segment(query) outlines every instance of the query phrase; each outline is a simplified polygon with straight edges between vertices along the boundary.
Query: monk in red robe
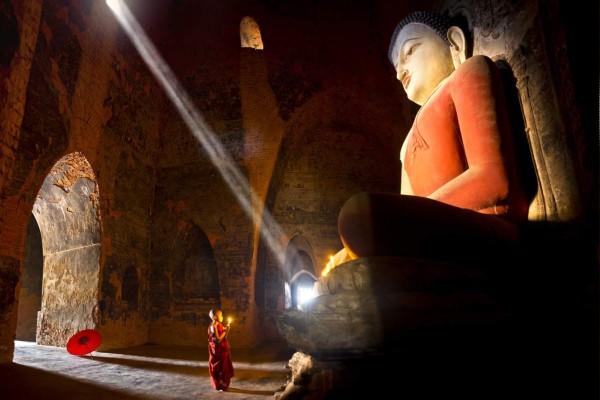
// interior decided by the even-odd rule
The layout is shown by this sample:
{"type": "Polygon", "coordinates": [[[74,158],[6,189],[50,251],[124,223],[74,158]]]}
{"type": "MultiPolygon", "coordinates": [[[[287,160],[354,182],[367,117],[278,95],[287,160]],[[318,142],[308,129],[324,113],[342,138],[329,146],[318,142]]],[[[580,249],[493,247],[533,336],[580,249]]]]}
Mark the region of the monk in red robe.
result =
{"type": "Polygon", "coordinates": [[[338,217],[338,228],[344,248],[332,260],[333,266],[359,257],[378,256],[420,257],[462,262],[494,259],[516,246],[520,239],[519,223],[527,219],[528,200],[520,180],[509,117],[507,112],[500,71],[492,60],[482,55],[467,58],[467,39],[464,31],[439,15],[426,12],[415,12],[403,19],[396,28],[390,45],[389,56],[408,98],[421,106],[401,149],[402,175],[400,194],[386,193],[361,193],[352,197],[344,205],[338,217]]]}
{"type": "Polygon", "coordinates": [[[230,350],[230,346],[227,337],[230,327],[229,325],[223,326],[223,319],[222,310],[210,310],[209,315],[212,321],[208,328],[208,352],[209,356],[208,363],[209,373],[211,381],[211,385],[215,390],[224,391],[228,389],[231,379],[234,375],[234,370],[230,350]]]}

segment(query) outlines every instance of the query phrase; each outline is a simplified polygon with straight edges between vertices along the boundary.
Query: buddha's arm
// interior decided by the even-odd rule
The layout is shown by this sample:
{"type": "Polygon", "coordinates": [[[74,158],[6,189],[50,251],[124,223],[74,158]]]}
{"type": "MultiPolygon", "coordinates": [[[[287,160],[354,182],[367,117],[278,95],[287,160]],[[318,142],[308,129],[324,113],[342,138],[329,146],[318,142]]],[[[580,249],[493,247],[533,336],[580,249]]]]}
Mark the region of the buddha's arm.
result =
{"type": "Polygon", "coordinates": [[[467,163],[467,170],[432,193],[429,197],[453,205],[486,213],[502,214],[506,212],[506,201],[509,194],[510,184],[506,168],[506,160],[502,148],[502,136],[511,133],[506,131],[509,125],[501,119],[497,107],[503,103],[501,94],[497,91],[501,90],[499,76],[495,73],[493,61],[479,55],[468,60],[455,72],[459,73],[453,81],[451,91],[460,129],[460,133],[467,163]]]}
{"type": "Polygon", "coordinates": [[[412,188],[410,182],[409,178],[405,169],[402,166],[401,173],[401,194],[406,195],[413,195],[414,193],[412,188]]]}

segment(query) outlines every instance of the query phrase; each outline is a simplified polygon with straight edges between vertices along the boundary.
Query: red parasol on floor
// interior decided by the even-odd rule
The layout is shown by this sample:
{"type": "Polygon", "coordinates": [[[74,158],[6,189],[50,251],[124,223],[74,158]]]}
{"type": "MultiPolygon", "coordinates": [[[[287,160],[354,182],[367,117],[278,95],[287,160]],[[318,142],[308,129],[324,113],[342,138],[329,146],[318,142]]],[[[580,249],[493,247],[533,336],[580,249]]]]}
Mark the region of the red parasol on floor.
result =
{"type": "Polygon", "coordinates": [[[70,354],[77,355],[84,355],[90,353],[98,348],[101,342],[101,336],[99,332],[95,330],[91,329],[87,329],[78,332],[71,337],[68,341],[66,346],[67,350],[70,354]]]}

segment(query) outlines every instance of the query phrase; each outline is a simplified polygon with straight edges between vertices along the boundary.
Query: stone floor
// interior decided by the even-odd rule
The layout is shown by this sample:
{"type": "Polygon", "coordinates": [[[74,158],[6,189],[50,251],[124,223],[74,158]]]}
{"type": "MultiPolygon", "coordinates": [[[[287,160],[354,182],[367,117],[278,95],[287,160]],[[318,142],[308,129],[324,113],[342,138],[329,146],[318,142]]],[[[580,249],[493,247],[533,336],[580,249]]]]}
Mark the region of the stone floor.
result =
{"type": "Polygon", "coordinates": [[[205,347],[192,347],[148,345],[102,352],[93,352],[89,355],[81,356],[70,355],[65,348],[36,345],[32,342],[16,341],[13,363],[0,364],[0,398],[9,400],[32,399],[53,400],[57,399],[94,400],[141,400],[242,399],[264,399],[273,398],[275,393],[282,390],[287,381],[288,374],[287,363],[294,351],[275,346],[269,346],[253,349],[232,349],[235,374],[228,392],[218,392],[211,388],[207,364],[207,351],[205,347]]]}

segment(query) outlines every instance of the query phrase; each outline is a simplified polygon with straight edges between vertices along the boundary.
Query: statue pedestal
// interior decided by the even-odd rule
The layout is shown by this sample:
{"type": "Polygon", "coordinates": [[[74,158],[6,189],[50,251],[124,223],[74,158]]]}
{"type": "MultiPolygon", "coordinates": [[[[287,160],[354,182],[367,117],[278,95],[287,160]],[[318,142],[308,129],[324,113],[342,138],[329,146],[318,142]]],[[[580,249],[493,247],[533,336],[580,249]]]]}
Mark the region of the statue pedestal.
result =
{"type": "Polygon", "coordinates": [[[278,328],[292,348],[320,358],[344,358],[390,351],[389,344],[393,343],[394,350],[402,352],[404,345],[413,347],[416,343],[403,341],[411,337],[434,334],[440,330],[470,329],[474,327],[500,323],[509,316],[500,296],[501,291],[493,268],[450,264],[435,260],[399,258],[373,257],[354,260],[336,267],[315,283],[316,298],[298,310],[288,310],[278,321],[278,328]]]}
{"type": "MultiPolygon", "coordinates": [[[[427,375],[433,378],[434,370],[451,377],[455,357],[459,362],[471,360],[473,377],[485,360],[499,362],[504,348],[510,346],[513,324],[509,304],[510,290],[501,283],[500,268],[494,268],[492,262],[485,266],[468,266],[446,263],[436,260],[374,257],[354,260],[336,267],[315,283],[316,297],[301,309],[287,311],[278,319],[278,328],[290,346],[311,359],[310,365],[298,367],[303,373],[306,392],[313,385],[305,376],[310,375],[326,383],[317,385],[332,391],[350,388],[364,389],[356,378],[362,376],[371,376],[376,380],[383,366],[401,362],[395,369],[404,371],[403,380],[417,373],[410,379],[413,383],[427,375]]],[[[395,379],[393,373],[386,378],[395,379]]]]}

